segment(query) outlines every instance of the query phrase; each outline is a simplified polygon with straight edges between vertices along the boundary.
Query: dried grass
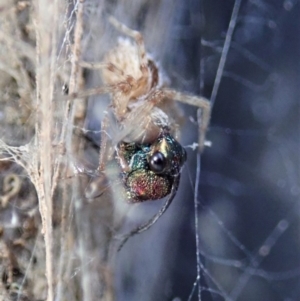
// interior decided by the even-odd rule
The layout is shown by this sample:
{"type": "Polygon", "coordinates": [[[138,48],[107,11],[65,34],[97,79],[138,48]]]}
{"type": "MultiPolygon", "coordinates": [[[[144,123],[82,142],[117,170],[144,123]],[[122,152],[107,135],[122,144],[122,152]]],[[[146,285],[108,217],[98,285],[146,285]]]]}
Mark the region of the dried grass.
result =
{"type": "MultiPolygon", "coordinates": [[[[0,6],[2,15],[0,29],[0,38],[2,46],[0,54],[1,107],[4,113],[2,120],[2,138],[0,142],[1,160],[1,170],[3,181],[17,169],[16,181],[22,182],[22,187],[13,195],[8,196],[9,202],[2,202],[1,213],[7,211],[8,224],[1,225],[1,250],[2,300],[9,300],[63,300],[67,299],[78,300],[92,300],[96,297],[91,285],[93,272],[88,270],[88,258],[94,247],[88,243],[86,237],[91,231],[81,220],[91,214],[90,209],[84,210],[82,195],[88,180],[74,176],[74,162],[83,155],[85,147],[81,137],[74,135],[74,123],[80,128],[84,126],[86,104],[76,100],[66,99],[58,88],[67,82],[71,93],[83,88],[82,70],[79,64],[81,53],[83,29],[83,2],[77,2],[73,7],[59,1],[36,1],[2,2],[0,6]],[[16,203],[20,200],[22,193],[26,195],[26,202],[31,202],[31,206],[16,213],[18,217],[12,218],[16,203]],[[74,25],[74,42],[61,44],[62,39],[67,36],[64,31],[70,30],[69,35],[72,36],[70,24],[74,25]],[[34,221],[34,231],[25,235],[25,224],[34,221]],[[23,235],[7,235],[9,227],[21,231],[23,235]],[[24,182],[33,183],[24,188],[24,182]],[[65,19],[66,29],[62,26],[65,19]],[[27,257],[23,254],[27,250],[27,257]]],[[[104,259],[96,265],[99,283],[112,282],[104,259]]],[[[100,285],[101,300],[112,300],[110,283],[106,290],[100,285]]],[[[103,210],[97,205],[96,210],[103,210]]]]}

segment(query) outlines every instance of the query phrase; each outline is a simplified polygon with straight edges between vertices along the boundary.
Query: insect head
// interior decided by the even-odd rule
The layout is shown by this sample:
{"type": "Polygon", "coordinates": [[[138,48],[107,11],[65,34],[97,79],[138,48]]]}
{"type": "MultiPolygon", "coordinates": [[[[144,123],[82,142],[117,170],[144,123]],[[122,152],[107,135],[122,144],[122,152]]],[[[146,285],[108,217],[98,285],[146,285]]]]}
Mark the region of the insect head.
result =
{"type": "Polygon", "coordinates": [[[173,137],[169,132],[168,129],[163,129],[158,138],[151,144],[130,143],[122,142],[117,145],[117,159],[122,171],[122,177],[126,191],[128,202],[141,202],[149,200],[155,200],[163,198],[169,194],[170,194],[175,179],[180,173],[181,168],[186,160],[186,151],[173,137]]]}

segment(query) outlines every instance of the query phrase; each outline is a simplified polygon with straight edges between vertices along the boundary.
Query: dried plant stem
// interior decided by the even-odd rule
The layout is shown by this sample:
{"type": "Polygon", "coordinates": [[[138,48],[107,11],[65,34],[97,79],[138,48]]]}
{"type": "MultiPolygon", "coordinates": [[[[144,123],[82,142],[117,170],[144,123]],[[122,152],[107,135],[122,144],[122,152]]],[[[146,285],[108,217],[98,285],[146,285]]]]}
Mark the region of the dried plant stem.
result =
{"type": "MultiPolygon", "coordinates": [[[[93,291],[91,288],[91,277],[86,264],[86,255],[87,253],[85,239],[90,231],[88,225],[81,222],[87,218],[84,215],[82,206],[83,206],[80,192],[82,184],[77,176],[72,179],[72,199],[74,200],[75,218],[75,222],[77,226],[78,236],[78,253],[80,258],[82,269],[81,277],[82,287],[82,300],[93,300],[93,291]]],[[[83,126],[85,115],[85,106],[80,108],[80,99],[71,99],[73,98],[67,100],[65,112],[65,119],[68,122],[63,125],[61,137],[61,142],[66,142],[66,154],[68,159],[73,157],[74,146],[76,146],[76,152],[80,152],[83,148],[78,138],[73,136],[73,126],[76,118],[76,125],[83,126]]],[[[76,19],[76,23],[74,35],[74,41],[72,59],[71,73],[69,85],[69,91],[70,95],[75,94],[77,91],[82,89],[83,82],[82,75],[82,69],[79,64],[81,57],[81,45],[83,33],[83,19],[84,1],[78,0],[76,6],[77,10],[76,19]]]]}
{"type": "Polygon", "coordinates": [[[36,15],[36,38],[37,44],[36,48],[37,58],[37,75],[36,77],[38,118],[36,122],[36,148],[38,152],[37,159],[39,163],[38,169],[39,171],[36,183],[37,187],[37,192],[39,199],[39,207],[42,219],[43,233],[45,242],[46,260],[46,274],[48,285],[48,293],[47,300],[50,301],[54,300],[53,259],[53,227],[52,223],[53,209],[52,189],[53,185],[52,179],[53,171],[52,165],[53,151],[52,141],[53,133],[53,98],[55,71],[57,36],[57,27],[49,29],[49,24],[57,25],[58,7],[58,2],[57,0],[50,4],[44,0],[40,0],[35,3],[36,15]]]}

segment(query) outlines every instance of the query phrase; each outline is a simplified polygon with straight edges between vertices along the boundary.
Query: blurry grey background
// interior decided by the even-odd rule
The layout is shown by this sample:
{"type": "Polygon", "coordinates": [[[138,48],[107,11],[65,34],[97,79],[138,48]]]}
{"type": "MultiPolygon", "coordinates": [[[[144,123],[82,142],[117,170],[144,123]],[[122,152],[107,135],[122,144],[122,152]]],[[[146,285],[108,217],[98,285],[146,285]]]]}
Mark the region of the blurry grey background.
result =
{"type": "MultiPolygon", "coordinates": [[[[199,194],[199,228],[201,261],[204,267],[201,275],[202,301],[232,300],[255,301],[300,300],[300,252],[299,197],[300,193],[299,172],[300,129],[299,118],[300,109],[299,105],[300,3],[295,0],[243,0],[218,94],[213,110],[210,128],[207,138],[212,144],[201,157],[201,168],[199,194]]],[[[198,95],[210,97],[234,2],[217,0],[200,0],[177,1],[112,1],[99,6],[91,25],[91,35],[97,42],[97,34],[102,37],[106,35],[107,43],[98,45],[87,53],[87,60],[94,61],[101,58],[102,53],[115,44],[118,34],[107,24],[103,32],[97,30],[97,24],[104,13],[112,14],[127,26],[140,30],[144,36],[147,49],[160,64],[175,89],[198,95]],[[204,85],[201,89],[201,67],[205,70],[202,78],[204,85]]],[[[196,172],[196,152],[187,147],[188,160],[183,172],[179,191],[169,210],[149,231],[130,239],[116,258],[115,271],[117,300],[144,301],[187,300],[198,300],[197,291],[189,299],[196,277],[197,268],[194,211],[194,203],[196,172]]],[[[124,233],[146,220],[161,207],[162,201],[139,204],[130,214],[124,226],[124,233]]],[[[182,133],[181,144],[188,146],[197,141],[196,108],[182,105],[186,118],[182,133]]],[[[89,124],[90,129],[99,129],[99,120],[104,104],[96,97],[91,109],[89,124]]],[[[90,76],[90,85],[94,86],[100,80],[90,76]]]]}

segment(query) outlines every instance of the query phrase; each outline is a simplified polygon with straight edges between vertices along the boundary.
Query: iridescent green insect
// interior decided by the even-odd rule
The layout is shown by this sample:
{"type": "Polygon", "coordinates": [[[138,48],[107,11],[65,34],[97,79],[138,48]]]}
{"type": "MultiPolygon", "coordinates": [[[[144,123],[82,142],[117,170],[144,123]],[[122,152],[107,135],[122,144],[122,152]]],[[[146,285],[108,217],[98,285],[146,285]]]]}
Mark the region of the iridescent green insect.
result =
{"type": "Polygon", "coordinates": [[[132,203],[141,202],[149,200],[157,200],[169,196],[164,205],[157,214],[153,217],[145,224],[133,230],[124,237],[119,249],[122,247],[129,237],[142,232],[150,228],[168,208],[176,194],[179,183],[181,169],[186,160],[186,151],[173,137],[166,127],[161,133],[157,139],[151,144],[128,143],[122,142],[117,145],[117,159],[121,168],[123,181],[126,191],[128,202],[132,203]]]}

